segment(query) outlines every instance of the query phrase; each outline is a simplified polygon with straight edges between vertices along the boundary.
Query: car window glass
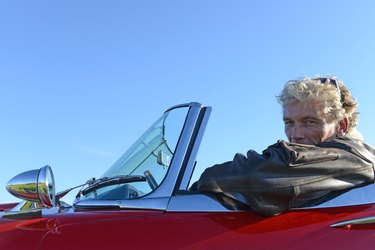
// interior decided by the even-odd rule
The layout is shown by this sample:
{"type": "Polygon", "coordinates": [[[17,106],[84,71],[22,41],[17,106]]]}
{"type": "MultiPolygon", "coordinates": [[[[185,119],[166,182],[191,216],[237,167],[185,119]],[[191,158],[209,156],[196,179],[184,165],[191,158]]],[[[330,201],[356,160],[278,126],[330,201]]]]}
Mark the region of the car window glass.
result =
{"type": "Polygon", "coordinates": [[[137,175],[147,177],[142,181],[107,186],[86,194],[84,198],[93,199],[130,199],[142,197],[158,187],[165,177],[173,158],[173,155],[186,119],[188,108],[183,107],[170,110],[167,112],[150,127],[129,150],[128,149],[101,178],[111,178],[117,176],[137,175]]]}

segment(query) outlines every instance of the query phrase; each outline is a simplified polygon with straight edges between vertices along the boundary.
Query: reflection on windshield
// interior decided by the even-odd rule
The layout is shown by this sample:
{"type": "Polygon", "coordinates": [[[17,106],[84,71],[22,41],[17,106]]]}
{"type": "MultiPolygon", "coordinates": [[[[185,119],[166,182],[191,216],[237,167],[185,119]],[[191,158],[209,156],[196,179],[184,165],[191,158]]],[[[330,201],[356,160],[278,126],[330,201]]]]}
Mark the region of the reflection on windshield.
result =
{"type": "Polygon", "coordinates": [[[123,184],[113,185],[101,188],[87,194],[82,198],[93,199],[134,199],[146,195],[158,187],[166,175],[172,160],[186,117],[188,111],[188,107],[180,107],[167,112],[150,127],[137,141],[130,149],[126,151],[102,177],[128,176],[139,175],[146,177],[147,182],[135,182],[123,184]]]}

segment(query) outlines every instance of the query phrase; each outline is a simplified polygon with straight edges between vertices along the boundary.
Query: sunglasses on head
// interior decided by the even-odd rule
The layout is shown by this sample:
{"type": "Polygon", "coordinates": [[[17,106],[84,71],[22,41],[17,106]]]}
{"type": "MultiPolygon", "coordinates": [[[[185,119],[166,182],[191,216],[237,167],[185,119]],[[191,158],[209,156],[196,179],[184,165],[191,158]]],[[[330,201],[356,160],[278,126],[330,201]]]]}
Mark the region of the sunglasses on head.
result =
{"type": "Polygon", "coordinates": [[[333,78],[321,77],[317,78],[315,78],[315,80],[319,80],[321,83],[322,84],[327,84],[327,83],[332,85],[335,86],[341,99],[342,99],[341,92],[339,84],[337,80],[333,78]]]}

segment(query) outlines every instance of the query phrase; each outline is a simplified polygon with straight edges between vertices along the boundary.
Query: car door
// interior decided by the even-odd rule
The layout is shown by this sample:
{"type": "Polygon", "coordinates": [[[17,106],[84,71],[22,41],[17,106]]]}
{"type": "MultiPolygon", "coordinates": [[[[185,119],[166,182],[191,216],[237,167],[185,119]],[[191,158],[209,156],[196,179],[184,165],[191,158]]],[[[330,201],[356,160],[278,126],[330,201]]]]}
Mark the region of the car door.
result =
{"type": "MultiPolygon", "coordinates": [[[[164,219],[170,222],[164,228],[176,242],[184,242],[186,248],[196,249],[276,249],[372,249],[375,243],[375,217],[375,207],[373,202],[365,204],[355,204],[355,198],[351,201],[352,205],[343,204],[344,197],[338,197],[329,204],[316,207],[296,209],[277,216],[265,217],[248,210],[238,210],[234,211],[221,206],[217,199],[205,195],[193,194],[173,197],[170,202],[164,219]]],[[[373,193],[375,188],[373,184],[356,190],[355,194],[362,193],[362,197],[369,190],[373,193]]],[[[354,195],[349,192],[347,196],[354,195]]]]}

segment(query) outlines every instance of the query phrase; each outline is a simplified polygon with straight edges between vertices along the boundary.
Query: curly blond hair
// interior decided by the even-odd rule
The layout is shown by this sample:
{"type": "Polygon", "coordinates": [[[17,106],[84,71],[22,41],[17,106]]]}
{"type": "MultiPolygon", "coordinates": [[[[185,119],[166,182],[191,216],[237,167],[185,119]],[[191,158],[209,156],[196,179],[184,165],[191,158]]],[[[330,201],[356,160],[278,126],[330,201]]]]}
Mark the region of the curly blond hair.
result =
{"type": "Polygon", "coordinates": [[[321,102],[328,117],[333,121],[340,121],[346,116],[348,120],[348,129],[345,136],[355,139],[359,139],[361,140],[364,138],[356,128],[358,121],[359,113],[357,110],[358,105],[356,101],[342,81],[334,77],[318,77],[312,78],[306,77],[301,79],[288,81],[285,85],[279,96],[277,96],[278,102],[282,105],[283,109],[289,102],[298,101],[303,102],[309,100],[316,100],[321,102]]]}

